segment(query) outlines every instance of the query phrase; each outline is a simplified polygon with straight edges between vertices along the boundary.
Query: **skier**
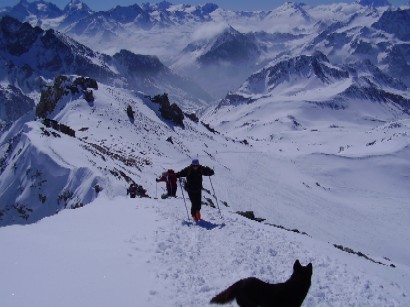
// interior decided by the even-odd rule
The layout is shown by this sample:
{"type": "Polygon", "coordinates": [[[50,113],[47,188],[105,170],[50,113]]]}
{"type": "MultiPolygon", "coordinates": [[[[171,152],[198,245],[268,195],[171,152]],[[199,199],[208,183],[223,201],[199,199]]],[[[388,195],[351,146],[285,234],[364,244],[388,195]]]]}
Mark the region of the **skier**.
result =
{"type": "Polygon", "coordinates": [[[167,192],[160,197],[163,199],[165,199],[169,197],[176,197],[177,187],[177,178],[173,169],[169,169],[168,171],[163,173],[161,177],[156,179],[156,182],[166,182],[166,186],[167,192]]]}
{"type": "Polygon", "coordinates": [[[191,202],[191,213],[192,217],[195,221],[199,221],[201,218],[200,212],[201,208],[202,188],[202,176],[210,176],[214,175],[214,171],[210,167],[200,165],[198,159],[194,159],[190,165],[182,170],[176,173],[176,178],[186,177],[186,182],[185,189],[187,190],[189,198],[191,202]]]}

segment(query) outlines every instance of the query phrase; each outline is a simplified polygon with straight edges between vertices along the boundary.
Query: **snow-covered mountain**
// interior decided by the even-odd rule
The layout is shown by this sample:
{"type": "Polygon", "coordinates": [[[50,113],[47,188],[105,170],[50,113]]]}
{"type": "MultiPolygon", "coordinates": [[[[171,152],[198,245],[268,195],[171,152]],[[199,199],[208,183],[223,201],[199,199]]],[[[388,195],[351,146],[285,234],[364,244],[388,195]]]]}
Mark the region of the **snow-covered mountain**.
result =
{"type": "Polygon", "coordinates": [[[179,76],[163,65],[156,56],[137,55],[125,50],[111,56],[96,52],[65,35],[54,30],[45,31],[37,27],[33,27],[26,23],[22,23],[13,18],[6,16],[0,20],[1,28],[0,34],[1,44],[0,60],[4,67],[1,72],[4,88],[9,84],[18,86],[27,96],[36,95],[47,80],[51,80],[60,74],[73,74],[90,77],[104,83],[143,91],[149,95],[154,95],[168,92],[172,98],[187,107],[194,105],[197,106],[205,103],[210,100],[209,95],[196,84],[179,76]]]}
{"type": "Polygon", "coordinates": [[[227,89],[235,89],[253,72],[258,68],[262,51],[255,35],[253,34],[243,34],[229,26],[221,31],[222,32],[211,38],[202,38],[189,44],[174,61],[172,68],[182,74],[187,74],[192,76],[197,83],[202,85],[213,97],[220,97],[226,94],[227,89]]]}
{"type": "MultiPolygon", "coordinates": [[[[408,183],[410,118],[404,115],[394,117],[381,103],[362,100],[351,101],[354,109],[348,114],[347,109],[310,108],[297,96],[293,101],[263,97],[249,104],[223,106],[207,120],[212,126],[185,117],[181,126],[163,118],[160,105],[144,95],[73,76],[58,78],[46,93],[60,98],[47,116],[54,121],[34,120],[31,114],[17,121],[1,135],[0,218],[2,225],[20,224],[0,228],[1,246],[8,246],[3,253],[2,270],[14,278],[0,279],[4,302],[17,301],[20,306],[43,302],[52,304],[61,298],[62,292],[59,281],[66,281],[70,290],[88,289],[80,296],[67,294],[63,305],[80,305],[84,302],[101,302],[102,307],[120,301],[122,306],[134,305],[161,306],[166,299],[170,306],[206,304],[215,293],[241,278],[253,275],[271,282],[284,281],[290,274],[291,264],[297,257],[304,263],[312,262],[314,267],[312,287],[305,302],[306,306],[355,304],[366,305],[408,305],[409,272],[408,263],[409,247],[401,243],[409,239],[408,183]],[[165,169],[181,170],[193,157],[198,157],[202,163],[215,169],[215,177],[204,178],[203,221],[195,225],[191,224],[180,187],[177,199],[157,200],[165,188],[154,180],[165,169]],[[132,180],[143,186],[151,198],[126,199],[126,189],[132,180]],[[255,216],[266,220],[260,224],[237,215],[238,212],[253,211],[255,216]],[[40,282],[52,292],[46,296],[27,280],[40,282]],[[182,289],[194,291],[198,295],[177,295],[182,289]],[[369,118],[353,117],[359,112],[368,112],[369,118]],[[92,99],[86,99],[83,90],[92,90],[92,99]],[[109,282],[110,295],[101,291],[109,282]],[[74,282],[79,270],[82,277],[79,283],[74,282]],[[95,254],[101,253],[100,261],[95,261],[95,254]],[[129,105],[133,110],[132,118],[127,111],[129,105]],[[56,259],[66,259],[63,266],[56,259]],[[24,258],[29,249],[32,257],[24,258]]],[[[339,81],[346,82],[344,74],[334,72],[342,69],[336,66],[315,76],[329,91],[339,81]]],[[[322,54],[304,62],[307,67],[316,61],[323,66],[331,66],[322,54]]]]}
{"type": "Polygon", "coordinates": [[[62,13],[64,17],[64,20],[61,25],[63,28],[65,25],[69,25],[89,16],[93,14],[93,11],[84,3],[80,0],[73,0],[67,4],[62,13]]]}
{"type": "Polygon", "coordinates": [[[0,295],[8,305],[65,305],[136,306],[195,306],[207,304],[212,295],[240,278],[254,275],[274,283],[288,278],[294,258],[313,263],[314,275],[305,306],[409,306],[410,265],[409,222],[410,123],[409,58],[406,27],[408,8],[398,9],[386,6],[342,3],[315,7],[290,2],[268,12],[235,12],[222,10],[215,5],[176,5],[166,2],[114,8],[106,12],[93,12],[79,0],[72,1],[55,18],[43,2],[35,2],[37,10],[43,4],[43,16],[24,0],[18,5],[22,20],[4,16],[14,8],[1,10],[0,36],[0,246],[7,246],[1,268],[7,277],[0,280],[0,295]],[[193,226],[188,213],[190,203],[179,187],[177,199],[158,200],[165,187],[154,179],[169,168],[179,171],[195,158],[215,170],[215,177],[204,178],[203,221],[193,226]],[[151,198],[126,199],[126,189],[132,181],[144,187],[151,198]],[[223,98],[209,106],[209,95],[200,88],[223,98]],[[261,222],[246,220],[236,212],[261,222]],[[216,71],[200,78],[210,68],[216,71]],[[51,294],[43,295],[45,286],[51,294]]]}
{"type": "Polygon", "coordinates": [[[3,11],[1,15],[8,15],[12,16],[17,19],[22,20],[28,20],[36,22],[37,20],[58,18],[61,16],[62,12],[57,6],[50,2],[42,1],[29,2],[26,0],[22,0],[14,6],[3,11]]]}
{"type": "Polygon", "coordinates": [[[252,138],[260,138],[262,134],[252,132],[263,130],[270,133],[262,137],[267,140],[273,135],[270,129],[261,127],[271,127],[274,131],[280,123],[286,124],[287,128],[304,129],[317,129],[314,119],[321,118],[320,123],[328,121],[329,125],[339,126],[347,122],[355,123],[370,121],[386,122],[400,118],[407,118],[410,114],[410,98],[408,90],[405,84],[385,74],[368,61],[354,65],[340,66],[331,63],[324,54],[318,52],[311,56],[302,55],[275,63],[262,69],[248,78],[238,91],[228,94],[216,107],[209,110],[207,122],[218,130],[227,133],[232,136],[246,136],[252,138]],[[277,114],[275,121],[270,114],[277,114]],[[282,114],[281,109],[285,108],[282,114]]]}
{"type": "MultiPolygon", "coordinates": [[[[39,26],[43,26],[47,27],[47,23],[51,26],[60,24],[65,28],[71,23],[76,23],[83,19],[82,24],[93,24],[94,26],[103,18],[106,22],[105,27],[118,23],[118,24],[125,25],[132,22],[139,27],[149,29],[155,26],[159,26],[163,27],[183,23],[189,21],[202,22],[211,20],[210,14],[214,11],[218,9],[217,5],[209,3],[201,6],[183,5],[177,5],[164,1],[155,4],[145,3],[141,5],[135,4],[128,6],[117,6],[107,11],[93,12],[82,0],[71,0],[62,11],[52,3],[41,1],[29,2],[26,0],[21,0],[17,5],[11,8],[5,8],[1,15],[7,14],[20,20],[29,20],[39,26]],[[55,18],[59,20],[51,21],[55,18]]],[[[71,34],[86,35],[85,28],[77,27],[70,27],[71,34]]]]}
{"type": "Polygon", "coordinates": [[[107,11],[93,12],[79,0],[70,2],[56,18],[45,5],[41,14],[34,9],[36,2],[29,5],[23,1],[13,8],[3,10],[2,14],[7,14],[45,29],[52,28],[69,35],[76,40],[98,51],[113,55],[123,49],[129,50],[134,53],[158,56],[160,60],[183,76],[201,82],[212,97],[223,98],[228,91],[235,91],[248,76],[271,61],[286,56],[310,55],[317,51],[321,52],[337,64],[345,64],[367,59],[386,73],[400,79],[409,86],[408,51],[408,8],[395,9],[386,1],[357,1],[352,4],[341,3],[313,7],[305,4],[288,2],[277,8],[270,11],[250,12],[236,12],[223,10],[214,4],[194,5],[173,4],[165,1],[156,4],[148,3],[141,5],[136,4],[124,7],[119,6],[107,11]],[[215,61],[222,61],[227,65],[218,65],[215,61]],[[246,65],[238,60],[245,60],[246,65]]]}
{"type": "Polygon", "coordinates": [[[60,76],[48,89],[44,89],[36,109],[38,120],[34,120],[34,115],[29,113],[15,122],[2,136],[1,143],[1,225],[33,222],[67,208],[73,208],[85,205],[97,197],[98,191],[94,188],[98,185],[110,195],[123,194],[132,179],[146,187],[150,175],[153,179],[159,173],[163,163],[153,163],[152,157],[161,157],[194,155],[193,148],[200,154],[206,148],[208,141],[213,143],[211,133],[201,124],[186,118],[182,127],[165,118],[163,105],[159,105],[145,95],[98,83],[91,79],[60,76]],[[129,106],[135,111],[131,117],[126,111],[129,106]],[[186,143],[192,143],[189,148],[186,143]]]}
{"type": "Polygon", "coordinates": [[[188,45],[187,49],[192,50],[205,49],[198,57],[198,62],[204,65],[209,65],[211,64],[218,65],[222,62],[227,62],[233,65],[239,65],[244,62],[251,62],[253,57],[258,57],[260,53],[254,37],[238,32],[233,27],[228,27],[219,35],[213,38],[211,42],[205,42],[203,48],[200,44],[192,45],[188,45]]]}
{"type": "Polygon", "coordinates": [[[113,82],[115,75],[106,64],[104,65],[105,57],[103,54],[99,54],[71,39],[67,36],[53,30],[49,30],[45,31],[38,27],[33,27],[26,23],[22,23],[11,17],[5,16],[0,20],[1,26],[1,59],[5,67],[7,67],[3,73],[3,80],[7,80],[11,83],[15,83],[27,92],[39,90],[38,84],[40,79],[53,79],[56,75],[64,73],[83,75],[87,75],[91,77],[97,77],[107,83],[113,82]]]}
{"type": "MultiPolygon", "coordinates": [[[[407,86],[399,80],[393,78],[385,74],[376,67],[369,61],[362,62],[340,67],[331,63],[324,54],[318,52],[311,56],[298,56],[287,60],[281,61],[274,65],[265,67],[260,71],[251,76],[242,86],[238,92],[247,95],[295,96],[299,93],[307,90],[311,91],[331,86],[336,88],[335,84],[344,84],[348,86],[346,89],[340,88],[341,92],[333,91],[329,91],[330,95],[338,94],[342,99],[347,100],[345,94],[349,92],[354,88],[363,93],[362,98],[372,101],[386,100],[391,99],[393,103],[402,104],[403,112],[408,113],[408,109],[409,105],[406,99],[407,95],[407,86]],[[370,93],[386,93],[385,97],[381,97],[377,99],[370,93]],[[367,96],[363,92],[368,92],[371,96],[367,96]]],[[[321,96],[317,99],[323,101],[324,97],[321,96]]]]}

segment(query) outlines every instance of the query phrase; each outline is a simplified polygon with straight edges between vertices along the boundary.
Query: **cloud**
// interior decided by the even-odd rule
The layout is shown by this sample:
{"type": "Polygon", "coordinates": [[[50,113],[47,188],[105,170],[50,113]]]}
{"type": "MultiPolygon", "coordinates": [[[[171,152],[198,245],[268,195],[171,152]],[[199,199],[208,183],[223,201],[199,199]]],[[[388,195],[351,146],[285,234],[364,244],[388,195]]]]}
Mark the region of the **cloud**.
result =
{"type": "Polygon", "coordinates": [[[209,39],[223,32],[228,26],[226,23],[209,23],[202,25],[197,29],[196,29],[192,35],[192,39],[195,41],[196,40],[209,39]]]}

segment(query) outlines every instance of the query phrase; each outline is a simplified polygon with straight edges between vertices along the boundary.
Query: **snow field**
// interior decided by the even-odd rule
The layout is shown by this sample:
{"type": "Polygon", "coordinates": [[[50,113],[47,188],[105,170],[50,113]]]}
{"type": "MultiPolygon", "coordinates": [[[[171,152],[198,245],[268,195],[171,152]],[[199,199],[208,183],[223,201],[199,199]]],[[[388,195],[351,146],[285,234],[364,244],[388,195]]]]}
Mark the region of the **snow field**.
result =
{"type": "Polygon", "coordinates": [[[5,306],[117,306],[179,306],[206,306],[212,297],[240,278],[254,276],[269,282],[283,282],[291,275],[293,263],[298,258],[304,265],[311,261],[314,268],[311,288],[303,306],[405,306],[410,302],[406,293],[408,268],[392,268],[372,263],[356,256],[341,252],[331,246],[304,235],[292,233],[246,219],[222,207],[222,218],[217,209],[204,206],[202,212],[205,221],[194,223],[188,220],[182,199],[155,200],[151,199],[129,199],[119,197],[112,199],[101,198],[81,209],[63,211],[58,215],[27,226],[11,226],[0,229],[0,245],[9,247],[2,251],[1,271],[6,278],[1,280],[0,293],[5,306]]]}

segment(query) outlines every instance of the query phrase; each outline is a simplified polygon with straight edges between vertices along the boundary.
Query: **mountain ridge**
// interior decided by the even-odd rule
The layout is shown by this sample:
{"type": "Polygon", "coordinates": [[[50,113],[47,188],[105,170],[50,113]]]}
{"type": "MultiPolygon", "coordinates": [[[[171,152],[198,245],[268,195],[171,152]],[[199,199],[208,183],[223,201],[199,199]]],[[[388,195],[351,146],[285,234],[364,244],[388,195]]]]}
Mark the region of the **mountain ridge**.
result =
{"type": "Polygon", "coordinates": [[[410,75],[407,69],[409,58],[404,42],[409,39],[406,35],[408,8],[396,9],[388,5],[384,5],[387,1],[358,1],[352,4],[344,4],[313,7],[308,5],[289,2],[269,11],[257,12],[239,12],[224,10],[214,4],[194,5],[181,5],[168,2],[127,6],[118,6],[107,11],[92,12],[78,0],[69,3],[66,7],[78,8],[78,11],[86,13],[68,22],[54,18],[44,18],[33,11],[30,18],[23,14],[19,19],[44,28],[53,28],[67,34],[86,45],[97,47],[101,50],[110,50],[111,56],[125,49],[137,54],[147,54],[156,56],[183,77],[196,80],[216,99],[222,99],[228,91],[236,90],[248,76],[271,61],[282,57],[309,54],[319,51],[338,64],[344,64],[367,59],[384,71],[410,85],[410,75]],[[222,38],[221,32],[216,33],[215,28],[221,29],[222,24],[242,37],[230,42],[231,47],[220,48],[216,43],[209,51],[192,38],[208,31],[208,35],[214,32],[213,37],[222,38]],[[220,87],[212,76],[224,74],[225,66],[218,68],[214,61],[235,62],[237,69],[231,68],[232,73],[223,75],[226,81],[219,79],[220,87]],[[166,29],[168,37],[157,39],[158,33],[166,29]],[[280,35],[289,39],[279,42],[272,35],[280,35]],[[269,29],[268,35],[262,34],[261,29],[269,29]],[[215,63],[216,70],[208,66],[215,63]],[[144,44],[137,44],[142,39],[144,44]]]}
{"type": "Polygon", "coordinates": [[[206,103],[210,98],[199,86],[188,80],[182,78],[163,65],[158,59],[148,55],[135,55],[130,52],[128,62],[115,60],[121,58],[121,52],[112,57],[107,55],[96,52],[59,32],[51,29],[45,31],[38,27],[33,27],[26,23],[22,23],[11,17],[5,16],[0,21],[2,28],[0,34],[2,38],[1,45],[3,49],[0,60],[6,63],[10,71],[4,71],[5,79],[13,83],[12,75],[19,76],[17,81],[19,86],[27,92],[35,91],[39,92],[39,84],[45,84],[45,79],[51,79],[60,74],[70,74],[85,75],[107,84],[121,84],[126,87],[134,87],[137,83],[144,84],[144,80],[150,79],[151,86],[137,86],[141,91],[145,90],[149,94],[158,94],[169,89],[179,89],[179,93],[171,92],[170,95],[179,102],[188,106],[194,102],[197,104],[206,103]],[[138,71],[138,74],[120,76],[116,70],[126,66],[138,71]],[[129,62],[139,58],[139,65],[129,62]],[[23,84],[28,81],[30,90],[23,84]],[[122,67],[115,67],[118,63],[122,67]],[[162,67],[159,71],[156,67],[162,67]]]}

